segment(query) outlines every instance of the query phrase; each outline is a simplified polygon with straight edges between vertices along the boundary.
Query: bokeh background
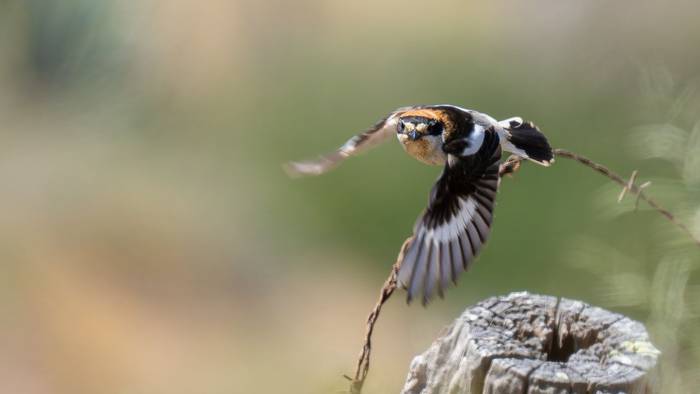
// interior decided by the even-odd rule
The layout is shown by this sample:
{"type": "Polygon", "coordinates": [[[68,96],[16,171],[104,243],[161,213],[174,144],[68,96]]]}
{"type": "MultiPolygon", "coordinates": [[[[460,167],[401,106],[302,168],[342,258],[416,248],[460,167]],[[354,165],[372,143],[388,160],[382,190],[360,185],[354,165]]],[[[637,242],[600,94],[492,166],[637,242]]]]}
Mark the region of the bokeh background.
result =
{"type": "MultiPolygon", "coordinates": [[[[0,393],[329,393],[347,388],[342,374],[352,374],[367,315],[404,239],[408,236],[440,169],[425,166],[406,156],[397,143],[387,144],[323,177],[290,181],[281,170],[281,163],[329,151],[397,106],[424,103],[450,103],[480,110],[500,119],[518,114],[537,123],[555,146],[575,150],[627,175],[638,168],[641,181],[653,181],[647,190],[700,235],[700,3],[693,1],[560,1],[497,2],[209,0],[73,1],[5,0],[0,7],[0,393]]],[[[549,169],[527,164],[501,187],[493,236],[475,267],[445,297],[426,308],[405,304],[401,291],[386,305],[378,325],[367,393],[398,392],[412,356],[422,351],[465,307],[489,296],[522,290],[581,299],[645,321],[663,355],[662,392],[691,392],[700,385],[700,253],[679,230],[642,205],[635,212],[633,196],[617,204],[619,189],[588,169],[562,159],[549,169]]]]}

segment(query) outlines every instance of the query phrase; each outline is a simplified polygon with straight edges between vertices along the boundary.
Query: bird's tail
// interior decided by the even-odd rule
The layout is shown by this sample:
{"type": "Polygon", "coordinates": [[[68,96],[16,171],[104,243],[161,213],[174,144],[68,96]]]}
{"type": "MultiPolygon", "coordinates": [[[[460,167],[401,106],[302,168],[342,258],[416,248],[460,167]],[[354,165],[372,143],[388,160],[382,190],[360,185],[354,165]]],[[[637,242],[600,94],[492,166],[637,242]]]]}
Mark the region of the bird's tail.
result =
{"type": "Polygon", "coordinates": [[[506,130],[505,138],[502,142],[504,149],[524,158],[528,159],[544,166],[549,166],[554,161],[554,157],[552,149],[547,139],[541,131],[532,122],[525,122],[518,118],[511,118],[498,122],[506,130]]]}

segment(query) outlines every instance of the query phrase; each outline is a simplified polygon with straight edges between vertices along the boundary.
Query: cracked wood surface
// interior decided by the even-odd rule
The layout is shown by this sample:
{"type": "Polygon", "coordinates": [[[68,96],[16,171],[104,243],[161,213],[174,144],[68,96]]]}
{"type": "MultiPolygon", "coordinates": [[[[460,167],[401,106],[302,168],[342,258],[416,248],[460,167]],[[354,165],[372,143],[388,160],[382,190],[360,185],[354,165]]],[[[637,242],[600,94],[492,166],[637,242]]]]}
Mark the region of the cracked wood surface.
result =
{"type": "Polygon", "coordinates": [[[489,298],[466,310],[431,346],[427,351],[413,359],[402,394],[459,393],[640,393],[654,393],[657,360],[660,352],[652,345],[645,328],[642,324],[620,315],[575,300],[524,293],[513,293],[506,296],[489,298]]]}

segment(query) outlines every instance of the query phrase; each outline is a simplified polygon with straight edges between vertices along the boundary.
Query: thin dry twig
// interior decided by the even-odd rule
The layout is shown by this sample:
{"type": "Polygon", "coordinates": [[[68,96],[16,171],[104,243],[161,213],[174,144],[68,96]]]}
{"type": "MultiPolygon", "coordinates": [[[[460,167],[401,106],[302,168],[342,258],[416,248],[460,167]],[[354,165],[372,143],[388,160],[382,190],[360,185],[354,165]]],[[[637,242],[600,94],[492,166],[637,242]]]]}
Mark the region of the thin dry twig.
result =
{"type": "MultiPolygon", "coordinates": [[[[700,247],[700,241],[687,226],[676,218],[671,212],[664,208],[655,200],[644,193],[643,189],[649,185],[648,182],[642,185],[636,185],[634,182],[637,172],[635,171],[628,182],[623,178],[606,167],[578,154],[562,149],[554,149],[554,152],[557,157],[562,157],[574,160],[594,170],[607,177],[624,188],[623,191],[627,191],[637,196],[637,198],[643,200],[652,208],[668,219],[669,221],[688,235],[693,242],[700,247]]],[[[624,193],[620,196],[624,197],[624,193]]]]}
{"type": "MultiPolygon", "coordinates": [[[[617,201],[621,201],[624,196],[627,192],[634,194],[637,198],[635,210],[639,199],[643,200],[652,208],[665,217],[673,224],[686,234],[697,246],[700,246],[700,241],[687,226],[676,218],[670,211],[663,207],[654,199],[645,194],[643,190],[651,184],[649,181],[637,186],[634,182],[637,176],[637,170],[633,172],[629,180],[625,179],[605,166],[595,162],[583,156],[564,149],[554,149],[553,151],[556,157],[568,158],[586,166],[605,176],[614,182],[622,186],[623,189],[617,201]]],[[[502,164],[501,169],[510,162],[522,161],[520,157],[512,156],[502,164]]]]}
{"type": "MultiPolygon", "coordinates": [[[[397,275],[401,260],[406,248],[413,237],[410,237],[404,242],[396,262],[393,266],[390,274],[381,289],[378,300],[367,319],[364,341],[357,363],[354,378],[345,375],[346,379],[350,380],[350,394],[360,394],[365,379],[369,371],[371,350],[371,337],[383,304],[390,298],[397,286],[397,275]]],[[[645,194],[643,189],[650,185],[649,181],[639,186],[634,183],[638,171],[634,171],[630,179],[626,180],[606,167],[578,154],[562,149],[554,149],[555,156],[574,160],[600,173],[619,185],[624,186],[619,198],[620,201],[627,192],[637,195],[637,203],[641,199],[683,231],[700,247],[700,242],[685,224],[681,222],[669,211],[661,206],[653,199],[645,194]]],[[[511,175],[519,170],[522,159],[516,156],[512,155],[501,164],[499,170],[499,176],[511,175]]]]}
{"type": "Polygon", "coordinates": [[[360,394],[365,379],[368,373],[370,364],[371,344],[371,338],[373,330],[383,305],[390,297],[393,293],[397,286],[397,274],[404,253],[408,245],[414,237],[410,237],[404,241],[396,262],[393,266],[390,274],[381,289],[379,298],[377,302],[367,318],[366,328],[363,347],[360,353],[357,363],[354,378],[346,377],[350,382],[350,393],[355,394],[360,394]]]}

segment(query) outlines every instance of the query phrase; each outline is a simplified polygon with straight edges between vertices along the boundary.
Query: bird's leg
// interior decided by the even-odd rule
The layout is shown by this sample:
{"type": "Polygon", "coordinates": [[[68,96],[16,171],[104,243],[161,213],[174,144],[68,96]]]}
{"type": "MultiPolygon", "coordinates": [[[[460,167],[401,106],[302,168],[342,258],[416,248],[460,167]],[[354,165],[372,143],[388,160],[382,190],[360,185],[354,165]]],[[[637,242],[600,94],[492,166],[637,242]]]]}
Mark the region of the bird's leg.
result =
{"type": "Polygon", "coordinates": [[[514,155],[510,155],[507,160],[502,163],[499,168],[499,174],[502,178],[505,175],[512,175],[520,169],[522,159],[518,156],[514,155]]]}

